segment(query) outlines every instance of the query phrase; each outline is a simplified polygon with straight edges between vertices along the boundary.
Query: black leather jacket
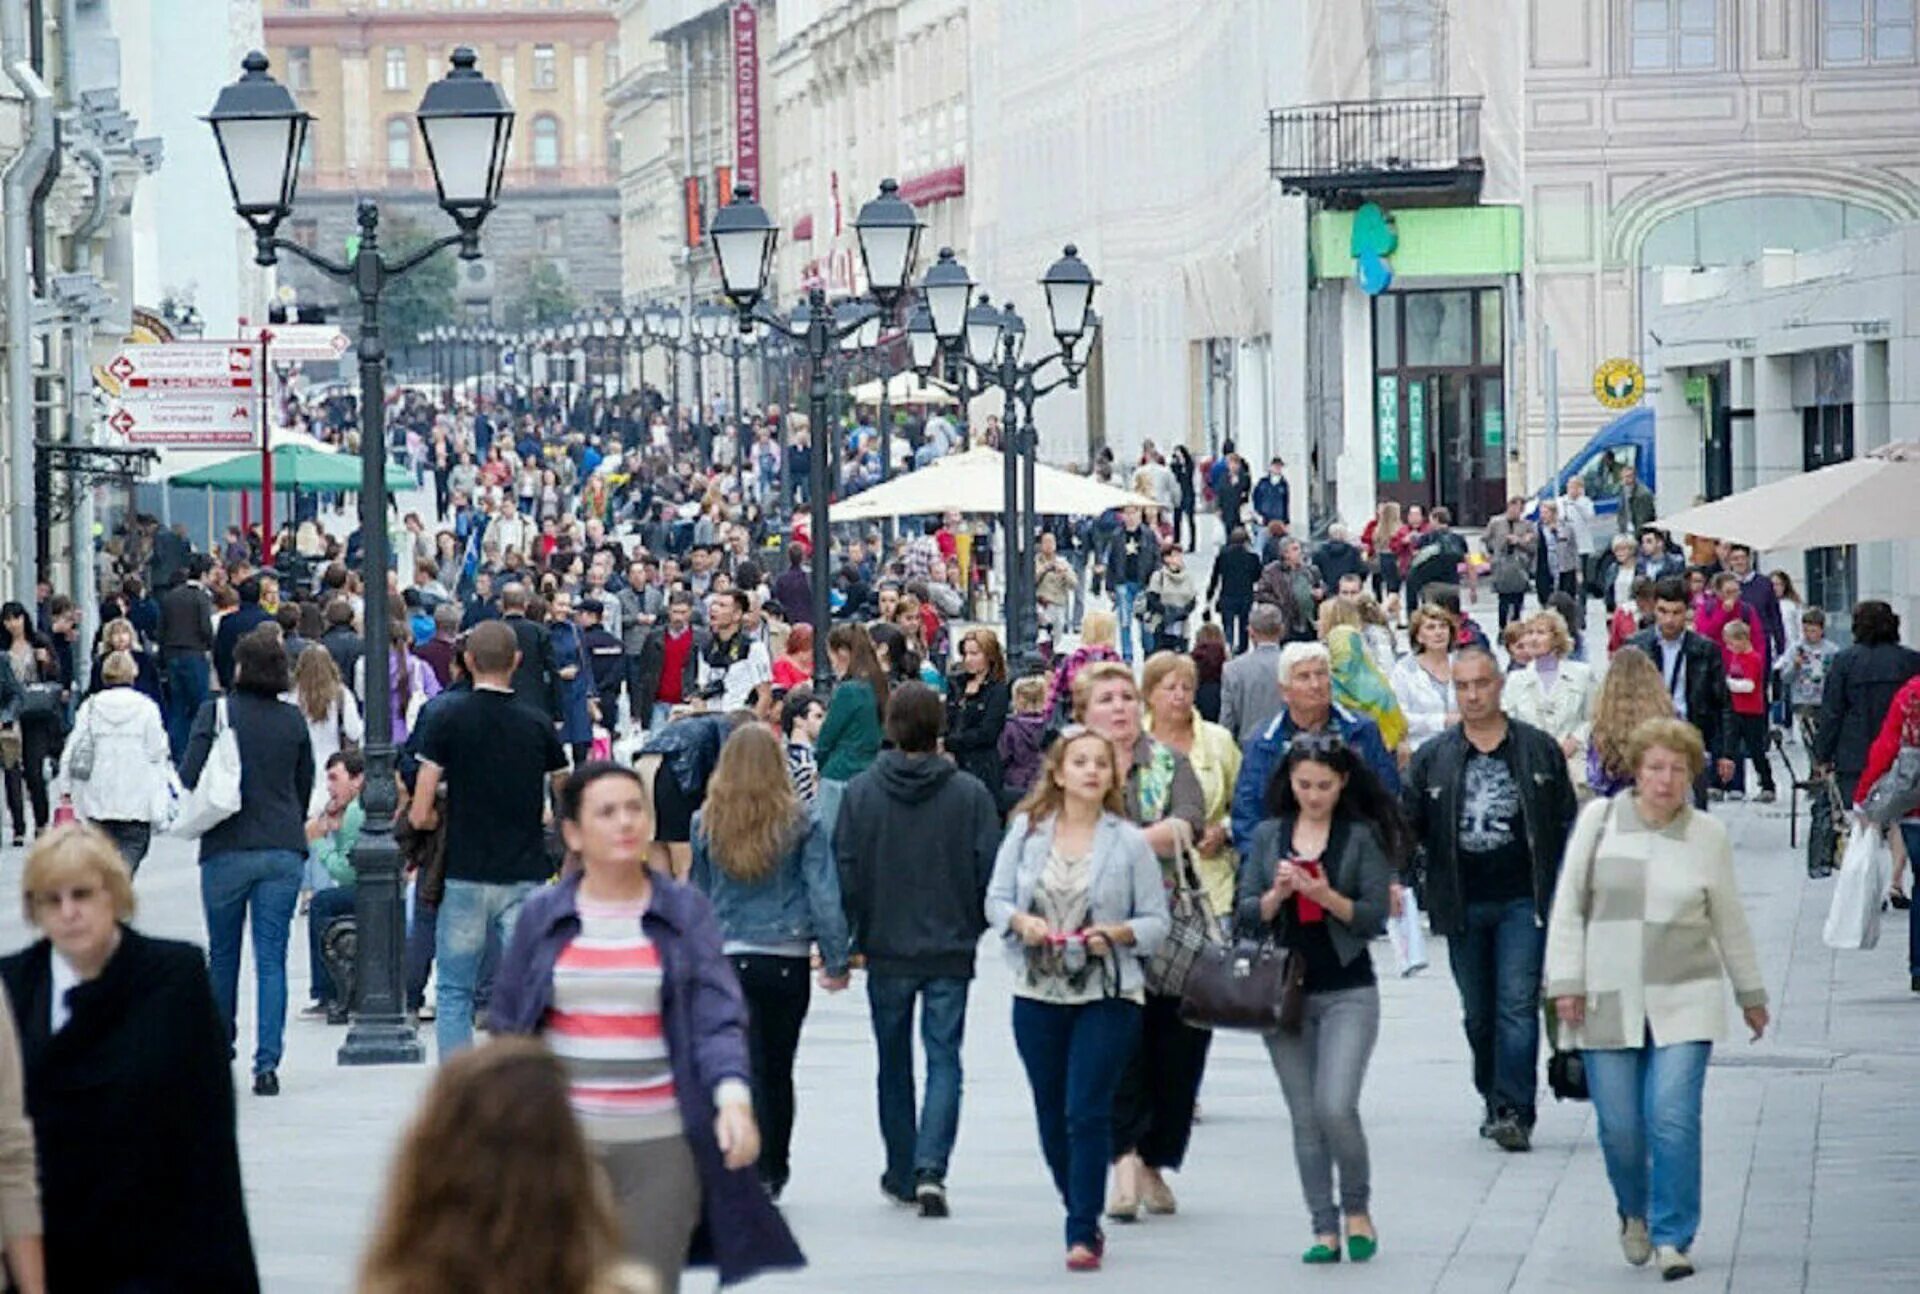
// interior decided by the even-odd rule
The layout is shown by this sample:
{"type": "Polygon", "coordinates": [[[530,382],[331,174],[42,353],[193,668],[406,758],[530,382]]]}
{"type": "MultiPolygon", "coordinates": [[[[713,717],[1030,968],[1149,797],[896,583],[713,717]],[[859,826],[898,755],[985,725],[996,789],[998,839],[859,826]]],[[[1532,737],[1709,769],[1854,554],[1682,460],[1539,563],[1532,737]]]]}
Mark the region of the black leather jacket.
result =
{"type": "MultiPolygon", "coordinates": [[[[1462,725],[1454,725],[1422,745],[1412,760],[1402,791],[1403,807],[1416,845],[1412,871],[1435,934],[1454,935],[1465,929],[1465,896],[1456,853],[1461,788],[1470,747],[1462,725]]],[[[1541,730],[1509,718],[1509,737],[1515,777],[1520,789],[1522,823],[1533,862],[1533,901],[1537,920],[1543,925],[1549,914],[1566,842],[1578,809],[1564,754],[1558,742],[1541,730]]]]}

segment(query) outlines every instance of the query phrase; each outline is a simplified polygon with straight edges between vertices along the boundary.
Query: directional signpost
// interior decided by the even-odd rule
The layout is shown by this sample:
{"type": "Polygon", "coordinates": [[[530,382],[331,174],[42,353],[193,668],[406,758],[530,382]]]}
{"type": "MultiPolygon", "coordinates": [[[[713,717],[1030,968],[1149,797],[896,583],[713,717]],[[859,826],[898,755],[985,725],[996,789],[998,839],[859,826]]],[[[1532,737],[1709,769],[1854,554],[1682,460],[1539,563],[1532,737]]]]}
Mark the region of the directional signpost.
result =
{"type": "Polygon", "coordinates": [[[125,346],[105,367],[118,386],[106,422],[131,445],[157,445],[178,448],[216,448],[245,447],[254,444],[254,402],[259,390],[258,349],[252,341],[206,341],[125,346]]]}
{"type": "Polygon", "coordinates": [[[244,394],[234,398],[207,396],[148,398],[135,395],[112,401],[106,424],[129,444],[174,447],[250,447],[255,443],[253,402],[244,394]]]}
{"type": "Polygon", "coordinates": [[[255,392],[258,375],[256,344],[246,341],[217,341],[126,346],[106,367],[125,392],[153,394],[172,393],[255,392]]]}
{"type": "Polygon", "coordinates": [[[346,358],[352,344],[345,333],[334,325],[320,324],[275,324],[262,331],[262,340],[269,345],[269,354],[274,362],[337,362],[346,358]]]}

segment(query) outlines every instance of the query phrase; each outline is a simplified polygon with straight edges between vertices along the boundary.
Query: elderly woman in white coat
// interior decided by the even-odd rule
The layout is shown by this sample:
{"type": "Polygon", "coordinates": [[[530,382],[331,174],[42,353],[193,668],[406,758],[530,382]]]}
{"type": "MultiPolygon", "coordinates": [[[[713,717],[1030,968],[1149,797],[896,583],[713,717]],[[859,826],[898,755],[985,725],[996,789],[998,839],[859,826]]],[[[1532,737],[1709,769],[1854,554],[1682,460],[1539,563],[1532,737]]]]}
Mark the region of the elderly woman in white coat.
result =
{"type": "Polygon", "coordinates": [[[118,650],[107,653],[100,666],[102,687],[82,702],[62,753],[59,774],[78,816],[103,830],[118,847],[132,874],[136,872],[151,844],[152,824],[167,806],[170,784],[169,744],[161,711],[151,698],[137,689],[138,667],[130,652],[118,650]]]}
{"type": "Polygon", "coordinates": [[[1768,1026],[1767,995],[1735,878],[1730,840],[1723,824],[1691,806],[1691,788],[1707,762],[1699,731],[1684,720],[1654,717],[1635,728],[1626,753],[1636,781],[1631,792],[1591,802],[1582,810],[1568,843],[1550,917],[1545,958],[1546,991],[1564,1028],[1562,1042],[1581,1050],[1605,1163],[1617,1206],[1623,1255],[1635,1267],[1654,1259],[1666,1280],[1693,1274],[1690,1252],[1700,1221],[1702,1189],[1701,1108],[1711,1047],[1724,1036],[1726,980],[1756,1041],[1768,1026]]]}
{"type": "Polygon", "coordinates": [[[1111,1115],[1116,1091],[1142,1035],[1146,962],[1168,933],[1169,915],[1160,866],[1142,831],[1127,819],[1113,744],[1097,732],[1074,724],[1052,745],[1032,790],[1015,811],[986,892],[985,913],[991,927],[1000,933],[1015,974],[1013,1025],[1016,1045],[1031,1085],[1043,1155],[1066,1209],[1066,1266],[1073,1271],[1097,1271],[1103,1261],[1104,1239],[1099,1223],[1111,1150],[1111,1115]]]}
{"type": "Polygon", "coordinates": [[[1527,666],[1509,675],[1502,694],[1502,706],[1509,717],[1545,731],[1559,743],[1568,760],[1570,776],[1576,789],[1587,786],[1586,751],[1592,724],[1593,675],[1590,666],[1571,658],[1573,643],[1569,629],[1558,612],[1547,610],[1537,613],[1525,623],[1524,636],[1531,657],[1527,666]]]}

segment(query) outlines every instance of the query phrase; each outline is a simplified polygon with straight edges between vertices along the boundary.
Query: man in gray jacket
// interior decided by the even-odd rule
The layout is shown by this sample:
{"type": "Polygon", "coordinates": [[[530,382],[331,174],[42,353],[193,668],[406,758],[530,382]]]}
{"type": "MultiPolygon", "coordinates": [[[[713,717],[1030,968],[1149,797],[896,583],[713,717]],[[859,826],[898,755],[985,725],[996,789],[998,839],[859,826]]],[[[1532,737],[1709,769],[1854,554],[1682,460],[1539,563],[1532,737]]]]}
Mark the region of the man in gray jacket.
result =
{"type": "Polygon", "coordinates": [[[1280,644],[1286,618],[1279,607],[1271,603],[1257,603],[1250,612],[1248,626],[1251,643],[1249,650],[1226,664],[1222,674],[1220,721],[1242,747],[1261,733],[1283,704],[1278,675],[1280,644]]]}

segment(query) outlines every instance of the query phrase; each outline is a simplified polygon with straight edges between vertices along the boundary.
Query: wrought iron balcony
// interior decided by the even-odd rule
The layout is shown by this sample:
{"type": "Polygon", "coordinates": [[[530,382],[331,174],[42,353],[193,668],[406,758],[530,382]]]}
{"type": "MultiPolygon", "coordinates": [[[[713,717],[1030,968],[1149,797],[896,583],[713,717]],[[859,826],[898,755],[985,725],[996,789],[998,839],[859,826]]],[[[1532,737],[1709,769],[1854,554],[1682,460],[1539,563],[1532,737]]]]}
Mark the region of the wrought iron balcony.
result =
{"type": "Polygon", "coordinates": [[[1484,170],[1480,147],[1481,98],[1452,97],[1334,102],[1270,110],[1270,171],[1286,191],[1331,199],[1414,192],[1477,199],[1484,170]]]}

